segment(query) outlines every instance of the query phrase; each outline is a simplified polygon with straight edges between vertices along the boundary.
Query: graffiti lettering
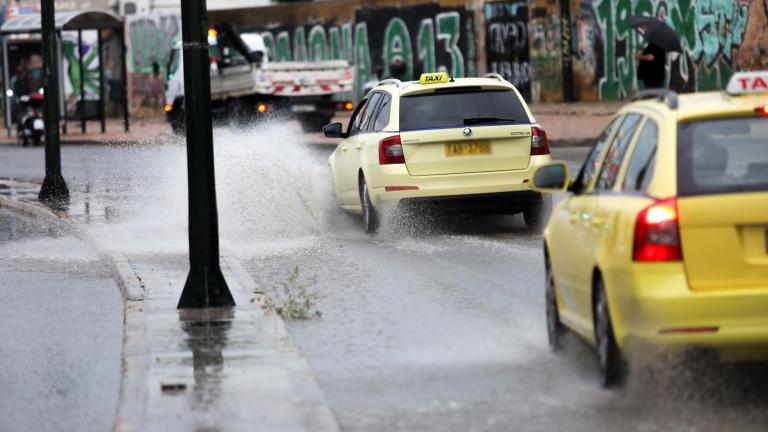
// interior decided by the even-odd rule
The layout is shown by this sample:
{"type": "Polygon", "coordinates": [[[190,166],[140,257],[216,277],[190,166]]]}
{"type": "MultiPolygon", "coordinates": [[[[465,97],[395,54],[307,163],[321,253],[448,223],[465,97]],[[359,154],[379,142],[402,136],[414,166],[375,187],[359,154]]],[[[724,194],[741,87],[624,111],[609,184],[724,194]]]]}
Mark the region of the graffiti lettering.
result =
{"type": "Polygon", "coordinates": [[[437,29],[437,39],[444,41],[446,51],[450,54],[451,60],[451,75],[454,77],[464,77],[464,60],[463,55],[458,45],[460,34],[460,17],[458,12],[447,12],[436,15],[437,29]]]}
{"type": "Polygon", "coordinates": [[[489,72],[499,73],[507,80],[517,87],[524,97],[529,100],[531,95],[531,76],[528,29],[528,12],[527,3],[517,0],[512,2],[494,3],[486,3],[485,7],[486,19],[486,58],[489,72]]]}
{"type": "Polygon", "coordinates": [[[400,78],[404,80],[412,80],[413,74],[411,39],[408,29],[404,21],[398,17],[390,20],[386,28],[383,55],[383,65],[391,65],[398,60],[403,62],[405,66],[405,71],[400,78]]]}
{"type": "Polygon", "coordinates": [[[422,70],[427,71],[435,71],[435,48],[434,25],[432,19],[423,19],[420,25],[417,40],[418,58],[422,65],[422,70]]]}

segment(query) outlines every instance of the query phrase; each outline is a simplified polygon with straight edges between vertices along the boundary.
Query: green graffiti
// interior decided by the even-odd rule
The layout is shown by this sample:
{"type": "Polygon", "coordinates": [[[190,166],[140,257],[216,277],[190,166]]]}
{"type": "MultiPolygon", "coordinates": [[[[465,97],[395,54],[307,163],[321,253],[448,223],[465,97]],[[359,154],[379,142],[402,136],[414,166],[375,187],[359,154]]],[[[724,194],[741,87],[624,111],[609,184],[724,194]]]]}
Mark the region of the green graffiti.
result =
{"type": "MultiPolygon", "coordinates": [[[[467,45],[467,54],[468,58],[467,65],[467,76],[472,77],[477,76],[476,65],[475,41],[475,37],[473,25],[473,21],[470,19],[465,20],[465,26],[467,38],[466,47],[467,45]]],[[[515,11],[519,4],[515,4],[515,11]]],[[[517,13],[515,12],[513,15],[517,13]]]]}
{"type": "Polygon", "coordinates": [[[410,35],[407,27],[404,21],[400,18],[392,18],[385,29],[384,38],[383,57],[384,65],[389,65],[398,59],[404,62],[406,69],[400,78],[403,80],[412,80],[413,76],[412,51],[410,35]]]}
{"type": "Polygon", "coordinates": [[[691,83],[689,88],[696,90],[710,90],[723,88],[737,66],[733,51],[743,43],[748,19],[748,4],[738,0],[596,0],[592,8],[605,43],[603,51],[603,74],[599,82],[598,92],[601,99],[621,99],[629,96],[636,87],[636,64],[632,56],[645,42],[628,24],[628,16],[641,15],[660,17],[679,35],[683,50],[678,59],[668,56],[669,76],[674,76],[677,82],[691,83]]]}
{"type": "Polygon", "coordinates": [[[432,19],[423,19],[420,24],[417,36],[417,46],[418,58],[421,63],[423,72],[432,72],[436,71],[435,66],[435,47],[434,24],[432,19]]]}
{"type": "Polygon", "coordinates": [[[91,94],[99,94],[98,50],[96,45],[92,45],[89,51],[85,53],[82,62],[85,71],[81,71],[77,51],[77,43],[72,41],[66,40],[62,42],[63,46],[62,50],[68,66],[67,74],[72,87],[72,93],[68,99],[68,103],[80,98],[80,85],[81,79],[84,79],[84,86],[86,95],[91,94]]]}
{"type": "Polygon", "coordinates": [[[320,25],[316,25],[310,30],[309,37],[309,61],[324,61],[329,59],[329,52],[325,29],[320,25]]]}
{"type": "Polygon", "coordinates": [[[334,60],[339,60],[343,59],[343,52],[342,41],[340,31],[338,27],[331,27],[328,32],[329,37],[330,51],[330,58],[334,60]]]}
{"type": "Polygon", "coordinates": [[[308,59],[307,46],[304,27],[300,26],[295,29],[293,37],[293,60],[299,62],[305,61],[308,59]]]}
{"type": "Polygon", "coordinates": [[[277,50],[276,46],[275,39],[271,32],[266,31],[261,33],[261,36],[263,40],[268,53],[268,57],[270,61],[275,61],[277,58],[277,50]]]}
{"type": "Polygon", "coordinates": [[[277,52],[275,59],[278,63],[279,62],[291,61],[290,37],[287,31],[282,31],[278,33],[276,40],[277,52]]]}
{"type": "Polygon", "coordinates": [[[342,51],[344,56],[343,58],[347,60],[351,63],[354,61],[354,55],[352,39],[352,23],[347,23],[342,26],[342,35],[343,47],[342,51]]]}
{"type": "Polygon", "coordinates": [[[451,63],[450,74],[454,77],[459,78],[465,76],[464,69],[464,60],[463,55],[458,46],[460,31],[460,17],[458,12],[438,13],[436,17],[437,29],[437,40],[443,40],[445,44],[445,49],[449,54],[451,58],[451,63]]]}
{"type": "Polygon", "coordinates": [[[365,22],[359,23],[355,26],[354,64],[355,62],[355,87],[358,92],[358,97],[362,97],[362,93],[365,83],[371,79],[371,62],[367,26],[365,22]]]}

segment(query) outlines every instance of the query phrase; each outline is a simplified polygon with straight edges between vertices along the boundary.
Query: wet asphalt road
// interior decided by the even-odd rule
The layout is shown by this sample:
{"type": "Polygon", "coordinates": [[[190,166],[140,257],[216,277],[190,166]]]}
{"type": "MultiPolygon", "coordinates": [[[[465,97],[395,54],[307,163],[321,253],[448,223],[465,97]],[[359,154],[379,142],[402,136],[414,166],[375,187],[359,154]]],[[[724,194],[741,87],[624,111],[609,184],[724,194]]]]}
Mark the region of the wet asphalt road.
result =
{"type": "Polygon", "coordinates": [[[0,292],[3,299],[0,303],[0,431],[105,431],[111,429],[117,407],[122,347],[122,300],[109,270],[87,246],[75,238],[41,222],[4,209],[0,209],[0,292]]]}
{"type": "MultiPolygon", "coordinates": [[[[409,219],[395,226],[389,224],[374,240],[361,233],[358,219],[336,209],[325,160],[332,149],[307,145],[295,127],[275,126],[242,133],[220,128],[215,132],[217,182],[222,245],[242,259],[262,290],[278,298],[286,285],[318,294],[319,320],[289,322],[289,329],[315,371],[318,380],[345,431],[478,430],[568,431],[724,430],[764,431],[768,422],[768,388],[765,368],[724,366],[672,367],[636,371],[624,389],[607,391],[598,388],[593,355],[587,346],[572,336],[563,355],[553,355],[547,349],[544,319],[542,237],[525,232],[520,217],[443,218],[435,215],[409,219]]],[[[144,147],[64,147],[64,173],[74,193],[72,216],[109,235],[125,253],[146,255],[184,252],[186,245],[186,181],[184,150],[177,142],[144,147]],[[152,241],[133,242],[136,231],[152,241]]],[[[0,159],[17,161],[13,166],[0,166],[0,176],[34,180],[41,173],[42,153],[39,149],[0,148],[0,159]]],[[[568,160],[575,172],[587,149],[553,149],[553,157],[568,160]]]]}

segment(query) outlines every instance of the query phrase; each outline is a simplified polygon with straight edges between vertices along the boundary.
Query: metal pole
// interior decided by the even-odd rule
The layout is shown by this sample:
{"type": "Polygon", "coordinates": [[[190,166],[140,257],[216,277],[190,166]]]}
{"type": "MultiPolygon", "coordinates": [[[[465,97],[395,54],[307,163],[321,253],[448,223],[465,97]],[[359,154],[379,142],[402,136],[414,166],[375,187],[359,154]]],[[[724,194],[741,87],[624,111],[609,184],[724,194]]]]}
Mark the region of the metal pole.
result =
{"type": "Polygon", "coordinates": [[[104,85],[104,62],[102,54],[103,52],[102,50],[103,38],[101,30],[97,30],[98,55],[99,67],[98,71],[99,75],[99,113],[101,125],[101,132],[105,133],[106,129],[105,114],[105,109],[104,96],[105,92],[104,85]]]}
{"type": "Polygon", "coordinates": [[[177,308],[193,308],[234,306],[235,302],[228,288],[220,268],[219,257],[219,242],[214,170],[210,83],[210,64],[207,41],[206,0],[182,2],[182,25],[188,174],[190,271],[177,308]]]}
{"type": "Polygon", "coordinates": [[[118,34],[119,40],[119,44],[121,51],[121,69],[123,85],[122,92],[122,99],[124,123],[124,128],[125,132],[129,132],[129,115],[128,108],[129,110],[127,87],[128,89],[128,78],[126,60],[126,55],[127,51],[125,42],[124,31],[124,26],[122,26],[118,34]]]}
{"type": "Polygon", "coordinates": [[[560,0],[561,24],[561,49],[563,88],[563,98],[565,102],[570,102],[574,101],[573,77],[572,56],[572,36],[571,27],[570,0],[560,0]]]}
{"type": "Polygon", "coordinates": [[[5,120],[8,138],[12,137],[11,128],[12,118],[11,114],[12,104],[12,98],[8,96],[7,92],[9,88],[9,77],[8,54],[7,38],[3,35],[2,39],[3,61],[3,96],[5,99],[5,120]]]}
{"type": "MultiPolygon", "coordinates": [[[[67,135],[68,131],[68,117],[66,100],[65,87],[63,79],[62,79],[65,75],[64,69],[63,62],[60,62],[59,71],[60,104],[59,108],[59,112],[63,117],[63,134],[67,135]]],[[[62,36],[61,32],[57,32],[58,38],[58,55],[60,59],[63,58],[63,47],[62,36]]]]}
{"type": "Polygon", "coordinates": [[[57,41],[57,35],[55,27],[55,16],[54,0],[41,0],[43,58],[45,75],[44,94],[45,151],[46,176],[38,196],[40,201],[53,206],[60,207],[68,205],[70,196],[68,188],[61,174],[61,161],[59,127],[59,65],[57,41]]]}
{"type": "Polygon", "coordinates": [[[78,56],[79,74],[80,104],[79,111],[81,123],[81,131],[84,135],[86,132],[86,110],[85,87],[85,72],[83,64],[82,30],[78,30],[78,56]]]}

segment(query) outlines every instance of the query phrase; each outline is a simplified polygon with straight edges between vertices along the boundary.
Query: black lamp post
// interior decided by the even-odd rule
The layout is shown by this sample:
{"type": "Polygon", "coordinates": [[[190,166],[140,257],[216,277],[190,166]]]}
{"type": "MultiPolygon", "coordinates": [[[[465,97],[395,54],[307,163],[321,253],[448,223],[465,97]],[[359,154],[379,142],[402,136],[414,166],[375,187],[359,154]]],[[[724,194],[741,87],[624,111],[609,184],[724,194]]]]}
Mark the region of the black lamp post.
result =
{"type": "Polygon", "coordinates": [[[188,170],[190,271],[177,308],[197,308],[231,306],[235,303],[220,269],[218,223],[215,187],[211,110],[210,79],[210,64],[207,40],[206,1],[182,1],[182,25],[188,170]]]}
{"type": "Polygon", "coordinates": [[[44,113],[45,135],[45,163],[46,175],[38,197],[40,201],[56,207],[68,206],[70,196],[68,188],[61,174],[61,160],[59,126],[59,115],[60,95],[59,91],[58,46],[57,34],[55,26],[55,15],[54,0],[41,0],[42,34],[44,72],[44,113]]]}

